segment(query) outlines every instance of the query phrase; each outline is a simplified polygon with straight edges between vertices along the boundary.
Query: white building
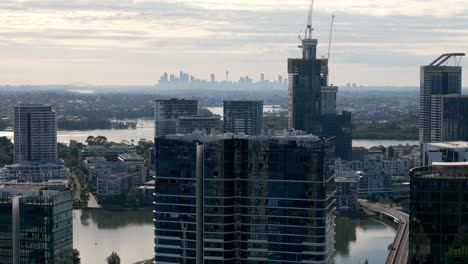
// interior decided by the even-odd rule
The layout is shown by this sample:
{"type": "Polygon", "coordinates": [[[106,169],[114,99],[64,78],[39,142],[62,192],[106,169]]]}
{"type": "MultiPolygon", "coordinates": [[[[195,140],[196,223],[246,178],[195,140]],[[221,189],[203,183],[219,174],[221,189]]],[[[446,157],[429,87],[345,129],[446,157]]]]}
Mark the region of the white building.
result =
{"type": "Polygon", "coordinates": [[[468,162],[468,142],[462,141],[458,141],[456,142],[445,142],[425,143],[423,146],[423,166],[431,166],[435,162],[468,162]]]}
{"type": "Polygon", "coordinates": [[[53,181],[68,180],[70,176],[70,172],[68,168],[64,167],[63,165],[50,163],[51,164],[29,163],[20,163],[16,164],[10,165],[0,170],[0,180],[3,181],[31,182],[36,182],[40,183],[42,182],[53,181]]]}

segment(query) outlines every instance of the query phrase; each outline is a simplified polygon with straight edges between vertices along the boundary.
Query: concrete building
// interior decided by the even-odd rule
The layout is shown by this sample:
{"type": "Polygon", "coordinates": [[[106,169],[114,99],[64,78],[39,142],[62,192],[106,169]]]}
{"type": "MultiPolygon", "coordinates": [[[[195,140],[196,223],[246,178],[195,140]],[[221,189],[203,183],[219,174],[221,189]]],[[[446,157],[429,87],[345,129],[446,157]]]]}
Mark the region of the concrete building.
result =
{"type": "Polygon", "coordinates": [[[155,185],[155,180],[153,180],[151,181],[145,182],[145,184],[141,186],[138,187],[139,193],[139,199],[141,204],[146,205],[152,205],[154,201],[155,185]]]}
{"type": "Polygon", "coordinates": [[[40,163],[57,163],[57,143],[56,136],[57,134],[56,115],[51,106],[39,105],[19,105],[14,107],[14,162],[17,163],[31,162],[40,163]]]}
{"type": "Polygon", "coordinates": [[[179,117],[178,120],[177,130],[177,134],[189,134],[197,130],[200,131],[204,131],[209,134],[216,133],[222,133],[222,123],[220,117],[193,116],[187,117],[183,117],[179,117]]]}
{"type": "Polygon", "coordinates": [[[356,161],[363,161],[367,159],[369,155],[369,151],[367,148],[361,147],[353,147],[352,150],[352,156],[351,160],[356,161]]]}
{"type": "Polygon", "coordinates": [[[468,142],[462,141],[458,141],[456,142],[439,142],[429,143],[423,144],[423,148],[422,152],[423,158],[423,166],[431,166],[435,162],[468,162],[468,142]]]}
{"type": "Polygon", "coordinates": [[[358,194],[362,196],[370,194],[384,194],[392,191],[392,178],[390,174],[385,170],[383,161],[378,159],[368,159],[364,161],[354,160],[356,161],[347,161],[338,159],[335,164],[335,172],[339,173],[348,171],[357,173],[358,190],[358,194]]]}
{"type": "Polygon", "coordinates": [[[353,210],[357,208],[358,188],[358,182],[355,178],[335,177],[336,190],[337,208],[339,210],[353,210]]]}
{"type": "Polygon", "coordinates": [[[459,141],[468,141],[468,95],[463,95],[453,94],[451,95],[438,95],[432,96],[431,125],[431,141],[434,142],[459,141]]]}
{"type": "Polygon", "coordinates": [[[161,99],[154,101],[155,111],[155,137],[160,137],[173,134],[177,134],[177,130],[178,118],[184,116],[197,116],[199,112],[198,109],[198,101],[194,100],[176,99],[161,99]]]}
{"type": "Polygon", "coordinates": [[[70,176],[70,172],[68,168],[64,167],[63,165],[51,163],[33,163],[29,162],[27,163],[22,163],[10,165],[0,170],[0,182],[6,182],[11,181],[24,182],[39,183],[51,181],[55,181],[68,180],[70,176]]]}
{"type": "Polygon", "coordinates": [[[100,201],[105,201],[122,198],[122,197],[126,197],[131,189],[132,188],[137,186],[137,181],[139,177],[138,173],[132,172],[134,173],[123,172],[125,173],[119,173],[102,176],[97,178],[97,194],[100,201]]]}
{"type": "Polygon", "coordinates": [[[70,263],[73,256],[72,201],[72,196],[71,191],[59,185],[4,184],[0,184],[0,263],[7,264],[34,263],[48,263],[53,264],[70,263]]]}
{"type": "Polygon", "coordinates": [[[243,133],[249,135],[255,136],[261,134],[263,127],[263,101],[256,101],[240,100],[238,101],[224,101],[224,132],[229,133],[243,133]]]}
{"type": "Polygon", "coordinates": [[[139,185],[144,183],[147,175],[147,170],[145,166],[144,159],[139,155],[135,153],[122,153],[117,156],[117,160],[112,159],[108,159],[100,156],[96,157],[87,157],[82,163],[82,167],[86,169],[88,173],[87,180],[95,181],[101,177],[104,177],[112,174],[121,173],[137,173],[137,177],[134,184],[139,185]]]}
{"type": "Polygon", "coordinates": [[[420,102],[419,125],[419,137],[420,143],[427,143],[431,141],[431,118],[432,96],[437,95],[461,94],[462,82],[462,68],[459,64],[459,58],[466,54],[460,53],[454,53],[452,54],[444,54],[431,63],[430,65],[421,67],[421,74],[420,79],[421,83],[420,88],[420,102]],[[449,66],[448,62],[455,62],[454,66],[449,66]]]}
{"type": "Polygon", "coordinates": [[[212,136],[206,136],[200,133],[184,136],[169,136],[165,138],[156,138],[155,227],[155,263],[332,263],[334,252],[334,236],[335,188],[333,170],[334,141],[323,141],[318,137],[292,132],[283,136],[271,137],[251,137],[231,134],[212,136]]]}
{"type": "Polygon", "coordinates": [[[68,169],[63,166],[57,157],[57,148],[56,115],[50,106],[38,105],[19,105],[14,107],[14,156],[15,164],[6,166],[5,168],[0,169],[0,181],[32,182],[37,183],[52,181],[68,180],[70,175],[68,169]]]}
{"type": "Polygon", "coordinates": [[[443,264],[466,263],[468,256],[468,208],[467,206],[468,202],[468,163],[433,163],[432,166],[417,168],[411,171],[411,182],[410,187],[411,197],[410,201],[409,246],[409,263],[436,263],[443,264]]]}

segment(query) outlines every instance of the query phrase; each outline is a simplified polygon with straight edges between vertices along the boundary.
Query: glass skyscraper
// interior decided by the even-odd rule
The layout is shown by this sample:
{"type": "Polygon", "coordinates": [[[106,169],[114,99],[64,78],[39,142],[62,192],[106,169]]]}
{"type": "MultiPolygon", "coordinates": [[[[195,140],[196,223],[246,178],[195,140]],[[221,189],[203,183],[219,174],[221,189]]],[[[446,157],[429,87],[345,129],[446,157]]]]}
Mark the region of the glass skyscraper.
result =
{"type": "Polygon", "coordinates": [[[461,94],[462,80],[462,67],[455,63],[453,67],[446,63],[455,60],[459,57],[464,56],[464,54],[443,54],[428,66],[422,66],[420,72],[420,95],[419,130],[419,137],[420,143],[426,143],[431,142],[431,116],[432,96],[436,95],[461,94]]]}
{"type": "Polygon", "coordinates": [[[184,116],[188,117],[193,116],[197,116],[199,112],[198,107],[198,100],[172,99],[159,99],[154,101],[154,107],[155,129],[155,137],[161,137],[166,135],[177,134],[177,130],[179,118],[184,116]]]}
{"type": "Polygon", "coordinates": [[[14,184],[5,184],[0,187],[0,263],[5,264],[54,264],[71,263],[73,255],[72,202],[71,191],[62,186],[44,185],[14,184]]]}
{"type": "Polygon", "coordinates": [[[288,135],[273,137],[252,137],[220,135],[216,136],[206,136],[199,133],[185,136],[172,136],[156,139],[155,147],[156,151],[155,246],[155,263],[332,263],[334,250],[334,233],[335,187],[333,171],[334,142],[307,135],[292,132],[288,135]]]}
{"type": "Polygon", "coordinates": [[[416,168],[411,171],[410,200],[410,214],[409,257],[410,263],[415,264],[431,263],[438,264],[457,264],[465,263],[468,259],[468,163],[435,163],[431,166],[427,167],[416,168]]]}
{"type": "Polygon", "coordinates": [[[451,141],[468,141],[468,95],[451,94],[453,95],[438,95],[432,96],[431,121],[431,138],[432,142],[451,141]]]}

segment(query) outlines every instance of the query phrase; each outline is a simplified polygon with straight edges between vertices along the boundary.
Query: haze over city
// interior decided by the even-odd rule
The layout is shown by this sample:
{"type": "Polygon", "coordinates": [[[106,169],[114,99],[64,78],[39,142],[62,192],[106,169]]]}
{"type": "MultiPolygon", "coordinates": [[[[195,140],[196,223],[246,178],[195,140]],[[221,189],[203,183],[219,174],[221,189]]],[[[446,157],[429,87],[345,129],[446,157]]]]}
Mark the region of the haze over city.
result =
{"type": "MultiPolygon", "coordinates": [[[[267,79],[275,79],[279,73],[286,77],[285,57],[300,57],[298,35],[303,33],[309,0],[279,1],[253,1],[241,0],[223,1],[205,0],[183,1],[149,0],[96,1],[78,0],[67,1],[49,0],[5,0],[0,3],[0,54],[2,58],[0,83],[15,85],[67,84],[79,82],[100,85],[153,85],[164,71],[177,73],[182,70],[207,79],[211,73],[215,73],[218,79],[224,79],[225,70],[229,70],[232,81],[248,75],[258,80],[260,73],[265,73],[267,79]]],[[[468,40],[466,25],[468,21],[468,2],[461,0],[431,1],[373,1],[369,0],[351,1],[341,0],[337,1],[318,1],[315,6],[314,23],[314,36],[319,38],[318,56],[326,56],[331,15],[336,14],[336,21],[330,67],[332,82],[341,85],[349,82],[367,85],[419,86],[419,65],[428,64],[437,55],[445,52],[463,50],[468,40]]]]}

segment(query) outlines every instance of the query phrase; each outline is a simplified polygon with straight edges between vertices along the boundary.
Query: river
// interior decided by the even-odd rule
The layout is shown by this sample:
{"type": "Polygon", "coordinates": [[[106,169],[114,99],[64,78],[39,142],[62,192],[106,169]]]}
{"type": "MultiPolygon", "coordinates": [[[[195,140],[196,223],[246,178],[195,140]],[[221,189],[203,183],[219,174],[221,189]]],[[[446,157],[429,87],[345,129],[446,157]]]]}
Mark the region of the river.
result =
{"type": "MultiPolygon", "coordinates": [[[[105,136],[110,141],[119,143],[123,141],[131,142],[132,140],[136,143],[141,139],[154,141],[154,124],[152,120],[138,120],[138,124],[136,129],[129,129],[113,130],[109,129],[80,131],[58,131],[57,136],[58,142],[67,144],[71,140],[75,140],[81,142],[85,142],[88,136],[105,136]]],[[[419,144],[418,141],[404,140],[353,140],[353,147],[364,147],[368,148],[375,146],[382,145],[386,147],[400,144],[404,145],[408,144],[415,145],[419,144]]],[[[13,132],[9,131],[0,131],[0,137],[5,136],[13,140],[13,132]]]]}
{"type": "MultiPolygon", "coordinates": [[[[114,251],[118,253],[121,258],[122,263],[128,264],[138,261],[152,258],[154,250],[152,212],[144,211],[117,211],[95,210],[73,210],[74,247],[80,251],[83,264],[96,264],[105,263],[105,259],[114,251]]],[[[362,264],[367,257],[370,263],[384,263],[388,253],[387,247],[393,240],[396,234],[394,229],[376,220],[368,218],[350,218],[339,216],[336,221],[336,247],[335,264],[362,264]]]]}

